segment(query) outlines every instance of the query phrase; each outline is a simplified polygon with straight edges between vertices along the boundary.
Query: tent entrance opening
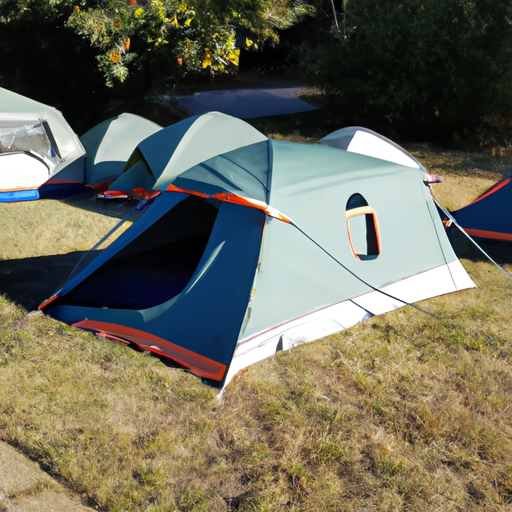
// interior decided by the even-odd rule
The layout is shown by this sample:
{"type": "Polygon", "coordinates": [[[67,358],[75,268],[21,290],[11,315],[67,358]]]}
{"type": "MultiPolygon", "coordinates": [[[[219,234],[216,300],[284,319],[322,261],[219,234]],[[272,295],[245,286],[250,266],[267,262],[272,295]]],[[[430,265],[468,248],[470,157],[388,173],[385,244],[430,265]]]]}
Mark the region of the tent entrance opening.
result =
{"type": "Polygon", "coordinates": [[[123,309],[144,309],[158,305],[171,299],[180,293],[190,280],[202,257],[217,216],[218,209],[202,199],[189,197],[179,203],[84,281],[67,297],[67,302],[75,305],[123,309]]]}

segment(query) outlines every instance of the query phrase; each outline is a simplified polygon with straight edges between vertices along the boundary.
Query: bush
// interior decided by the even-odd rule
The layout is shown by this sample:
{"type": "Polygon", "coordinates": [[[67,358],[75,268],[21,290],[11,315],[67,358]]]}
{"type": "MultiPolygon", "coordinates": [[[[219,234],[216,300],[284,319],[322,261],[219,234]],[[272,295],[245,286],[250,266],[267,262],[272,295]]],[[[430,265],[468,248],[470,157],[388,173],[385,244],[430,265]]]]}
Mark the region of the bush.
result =
{"type": "Polygon", "coordinates": [[[339,30],[331,26],[329,37],[313,45],[305,41],[300,52],[303,68],[353,122],[381,128],[387,125],[403,131],[405,127],[414,135],[436,134],[440,138],[450,134],[468,132],[481,122],[484,114],[507,110],[512,107],[512,50],[512,4],[506,0],[411,0],[396,2],[384,0],[346,0],[344,13],[338,14],[339,30]]]}

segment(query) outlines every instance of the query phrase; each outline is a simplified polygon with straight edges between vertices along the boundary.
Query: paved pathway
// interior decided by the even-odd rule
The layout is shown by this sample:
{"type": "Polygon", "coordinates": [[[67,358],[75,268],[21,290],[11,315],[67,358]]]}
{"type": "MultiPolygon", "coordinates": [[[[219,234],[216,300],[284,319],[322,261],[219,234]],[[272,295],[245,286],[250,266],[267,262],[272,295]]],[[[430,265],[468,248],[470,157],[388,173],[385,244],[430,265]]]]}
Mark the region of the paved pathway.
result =
{"type": "Polygon", "coordinates": [[[81,505],[77,498],[72,496],[70,492],[44,472],[32,461],[9,445],[0,442],[0,511],[4,512],[93,512],[91,508],[81,505]]]}
{"type": "Polygon", "coordinates": [[[315,107],[299,99],[297,95],[301,87],[286,87],[284,88],[274,88],[234,89],[207,91],[198,92],[192,95],[176,97],[179,106],[186,109],[192,114],[196,115],[211,111],[219,111],[226,114],[244,119],[256,118],[289,114],[315,110],[315,107]]]}

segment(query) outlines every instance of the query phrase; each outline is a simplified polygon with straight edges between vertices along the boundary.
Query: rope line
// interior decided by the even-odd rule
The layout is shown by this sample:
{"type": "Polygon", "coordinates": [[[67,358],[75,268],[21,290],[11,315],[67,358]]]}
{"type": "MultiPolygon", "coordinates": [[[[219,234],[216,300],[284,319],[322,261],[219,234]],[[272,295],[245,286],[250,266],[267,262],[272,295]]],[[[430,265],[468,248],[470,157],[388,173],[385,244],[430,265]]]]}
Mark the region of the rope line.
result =
{"type": "Polygon", "coordinates": [[[459,225],[455,218],[444,208],[434,196],[432,196],[436,204],[447,217],[470,241],[475,247],[481,251],[484,256],[506,275],[508,279],[512,281],[512,276],[483,249],[464,229],[463,227],[459,225]]]}
{"type": "MultiPolygon", "coordinates": [[[[393,300],[400,302],[405,306],[409,306],[429,316],[436,318],[436,316],[418,306],[386,292],[372,285],[359,276],[345,265],[320,244],[292,220],[291,224],[308,239],[336,263],[358,280],[370,289],[379,293],[393,300]]],[[[348,299],[353,303],[365,311],[373,315],[374,314],[358,304],[352,299],[348,299]]]]}
{"type": "MultiPolygon", "coordinates": [[[[435,319],[447,327],[460,329],[470,333],[477,337],[483,336],[488,343],[495,344],[499,344],[499,340],[495,336],[485,335],[470,327],[459,324],[455,322],[444,320],[436,314],[430,312],[418,306],[386,292],[374,286],[366,281],[351,270],[293,221],[290,218],[290,224],[293,226],[337,264],[370,289],[379,293],[393,300],[400,302],[405,306],[409,306],[423,314],[435,319]]],[[[507,272],[480,248],[462,228],[456,224],[486,256],[512,280],[512,276],[507,272]]],[[[353,298],[348,300],[373,316],[376,315],[357,303],[353,298]]],[[[432,196],[435,202],[447,216],[453,218],[439,203],[434,196],[432,196]]]]}

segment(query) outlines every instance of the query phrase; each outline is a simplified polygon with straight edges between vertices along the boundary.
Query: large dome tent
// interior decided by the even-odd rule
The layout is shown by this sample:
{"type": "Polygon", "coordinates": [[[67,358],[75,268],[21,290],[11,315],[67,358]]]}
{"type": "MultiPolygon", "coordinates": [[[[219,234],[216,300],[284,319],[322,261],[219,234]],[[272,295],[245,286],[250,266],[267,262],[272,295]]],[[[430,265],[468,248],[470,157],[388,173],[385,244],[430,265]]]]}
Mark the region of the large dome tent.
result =
{"type": "Polygon", "coordinates": [[[81,329],[138,346],[167,357],[220,387],[227,385],[237,371],[279,351],[338,332],[368,318],[420,300],[474,286],[451,247],[422,173],[403,165],[320,144],[310,145],[271,140],[240,120],[218,113],[209,113],[156,132],[139,144],[120,179],[112,184],[111,190],[140,186],[137,176],[146,175],[147,198],[81,261],[66,284],[39,307],[45,314],[81,329]],[[130,171],[138,162],[139,170],[130,171]]]}

